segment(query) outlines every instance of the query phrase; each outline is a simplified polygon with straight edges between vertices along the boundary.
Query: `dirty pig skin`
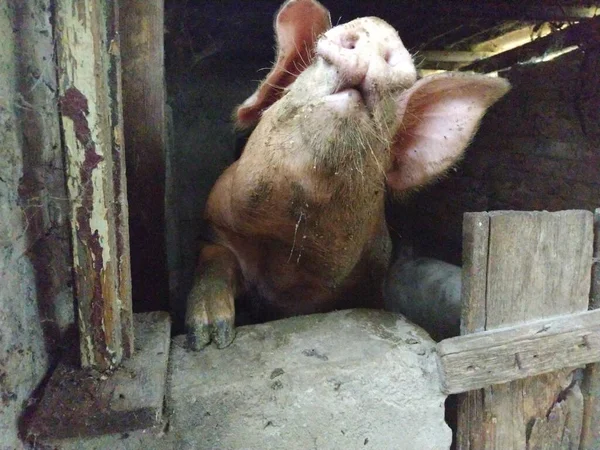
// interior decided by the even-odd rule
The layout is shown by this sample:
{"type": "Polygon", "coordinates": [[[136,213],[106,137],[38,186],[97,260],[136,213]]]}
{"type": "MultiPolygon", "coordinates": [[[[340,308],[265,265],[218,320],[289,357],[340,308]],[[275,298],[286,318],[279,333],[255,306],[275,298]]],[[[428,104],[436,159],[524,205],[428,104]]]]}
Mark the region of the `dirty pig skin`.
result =
{"type": "Polygon", "coordinates": [[[404,193],[435,180],[459,159],[475,133],[485,111],[510,89],[506,80],[473,74],[445,73],[418,79],[413,61],[394,28],[376,17],[360,18],[332,28],[328,10],[315,0],[289,0],[282,5],[274,20],[278,55],[274,67],[253,95],[234,111],[238,128],[255,127],[240,158],[221,175],[209,196],[205,214],[218,240],[202,247],[192,289],[187,302],[186,326],[190,348],[200,349],[212,341],[225,348],[234,339],[234,298],[252,290],[271,313],[279,317],[355,307],[382,307],[382,285],[389,264],[391,243],[384,217],[384,196],[388,193],[404,193]]]}

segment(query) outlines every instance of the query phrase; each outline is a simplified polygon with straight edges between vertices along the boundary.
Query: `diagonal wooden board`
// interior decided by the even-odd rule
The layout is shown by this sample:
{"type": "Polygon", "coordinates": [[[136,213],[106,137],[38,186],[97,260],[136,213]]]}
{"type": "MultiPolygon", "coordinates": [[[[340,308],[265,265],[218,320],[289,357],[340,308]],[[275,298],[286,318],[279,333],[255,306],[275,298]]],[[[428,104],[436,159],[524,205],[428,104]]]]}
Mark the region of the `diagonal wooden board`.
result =
{"type": "Polygon", "coordinates": [[[89,369],[80,369],[77,363],[77,347],[73,349],[60,363],[51,376],[39,405],[34,413],[27,433],[29,439],[58,439],[82,436],[90,436],[149,428],[161,422],[166,383],[170,343],[170,319],[168,314],[164,312],[134,314],[135,351],[132,357],[123,361],[122,365],[111,374],[105,374],[89,369]]]}
{"type": "MultiPolygon", "coordinates": [[[[464,219],[463,313],[462,334],[492,330],[557,316],[581,313],[588,309],[592,257],[593,217],[589,211],[533,212],[500,211],[488,213],[467,213],[464,219]]],[[[459,420],[458,449],[477,449],[578,448],[582,424],[583,398],[571,368],[521,380],[491,386],[462,395],[459,401],[459,420]]]]}

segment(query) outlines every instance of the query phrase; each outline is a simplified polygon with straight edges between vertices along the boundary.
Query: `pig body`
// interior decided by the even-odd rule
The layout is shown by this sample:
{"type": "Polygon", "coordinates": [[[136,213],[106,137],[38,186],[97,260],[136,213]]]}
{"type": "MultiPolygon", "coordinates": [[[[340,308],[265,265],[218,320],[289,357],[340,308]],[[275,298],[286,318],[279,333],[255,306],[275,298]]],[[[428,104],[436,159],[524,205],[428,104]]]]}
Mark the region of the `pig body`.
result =
{"type": "Polygon", "coordinates": [[[385,310],[401,313],[407,318],[427,331],[433,339],[437,341],[460,335],[461,306],[462,271],[460,267],[435,259],[422,257],[406,261],[401,259],[395,261],[387,273],[384,291],[385,310]]]}
{"type": "Polygon", "coordinates": [[[277,62],[263,84],[236,112],[239,127],[256,125],[239,160],[222,173],[208,199],[206,217],[218,235],[218,242],[202,249],[195,283],[189,296],[186,320],[190,345],[199,349],[212,340],[223,347],[233,340],[234,300],[243,291],[254,290],[276,317],[360,306],[382,307],[382,284],[389,264],[391,245],[384,217],[384,198],[387,189],[403,192],[430,181],[455,163],[470,140],[486,108],[509,89],[506,81],[473,75],[432,77],[417,81],[415,66],[394,29],[379,18],[362,18],[331,29],[328,11],[314,0],[288,0],[277,14],[275,26],[279,49],[277,62]]]}

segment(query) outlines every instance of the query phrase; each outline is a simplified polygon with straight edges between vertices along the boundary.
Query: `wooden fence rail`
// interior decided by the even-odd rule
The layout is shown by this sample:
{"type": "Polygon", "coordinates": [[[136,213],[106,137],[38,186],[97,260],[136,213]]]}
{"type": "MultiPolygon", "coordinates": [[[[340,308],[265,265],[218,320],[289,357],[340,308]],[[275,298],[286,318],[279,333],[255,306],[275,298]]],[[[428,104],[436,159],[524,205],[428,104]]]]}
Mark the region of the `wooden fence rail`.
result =
{"type": "Polygon", "coordinates": [[[593,311],[538,321],[517,326],[476,333],[444,340],[438,346],[438,355],[444,392],[450,394],[466,392],[472,390],[556,371],[564,368],[577,367],[590,363],[600,361],[600,310],[593,311]]]}

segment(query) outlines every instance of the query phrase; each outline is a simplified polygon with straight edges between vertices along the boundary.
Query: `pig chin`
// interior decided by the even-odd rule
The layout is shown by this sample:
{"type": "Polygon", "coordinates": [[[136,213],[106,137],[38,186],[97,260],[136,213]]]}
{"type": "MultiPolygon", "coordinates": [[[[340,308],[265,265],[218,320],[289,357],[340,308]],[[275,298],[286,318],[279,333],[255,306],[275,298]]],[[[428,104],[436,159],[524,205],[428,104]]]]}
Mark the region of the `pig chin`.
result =
{"type": "Polygon", "coordinates": [[[366,112],[366,104],[362,92],[355,88],[347,88],[337,92],[335,92],[327,96],[323,99],[327,107],[339,114],[346,116],[350,116],[366,112]]]}
{"type": "Polygon", "coordinates": [[[321,71],[329,72],[327,76],[323,77],[326,81],[320,95],[319,101],[323,116],[342,118],[352,121],[358,121],[364,125],[366,123],[380,135],[385,135],[384,131],[394,128],[393,124],[396,119],[395,104],[399,95],[411,84],[411,79],[405,84],[396,86],[383,79],[378,79],[367,74],[364,78],[350,82],[344,78],[335,67],[321,60],[321,65],[317,64],[321,71]]]}
{"type": "Polygon", "coordinates": [[[391,137],[389,133],[391,127],[383,120],[385,108],[378,108],[373,114],[369,112],[359,93],[349,90],[336,93],[330,97],[324,99],[297,122],[297,131],[304,148],[309,149],[312,156],[312,164],[314,169],[319,168],[327,173],[353,173],[360,174],[361,181],[369,167],[373,167],[378,173],[388,167],[389,154],[388,149],[391,137]]]}
{"type": "Polygon", "coordinates": [[[321,61],[321,70],[330,72],[328,78],[328,86],[323,94],[322,101],[325,108],[333,112],[346,117],[358,117],[362,115],[373,115],[380,101],[380,97],[377,92],[371,91],[365,88],[364,79],[357,83],[350,83],[342,78],[334,66],[330,66],[325,62],[321,61]]]}

